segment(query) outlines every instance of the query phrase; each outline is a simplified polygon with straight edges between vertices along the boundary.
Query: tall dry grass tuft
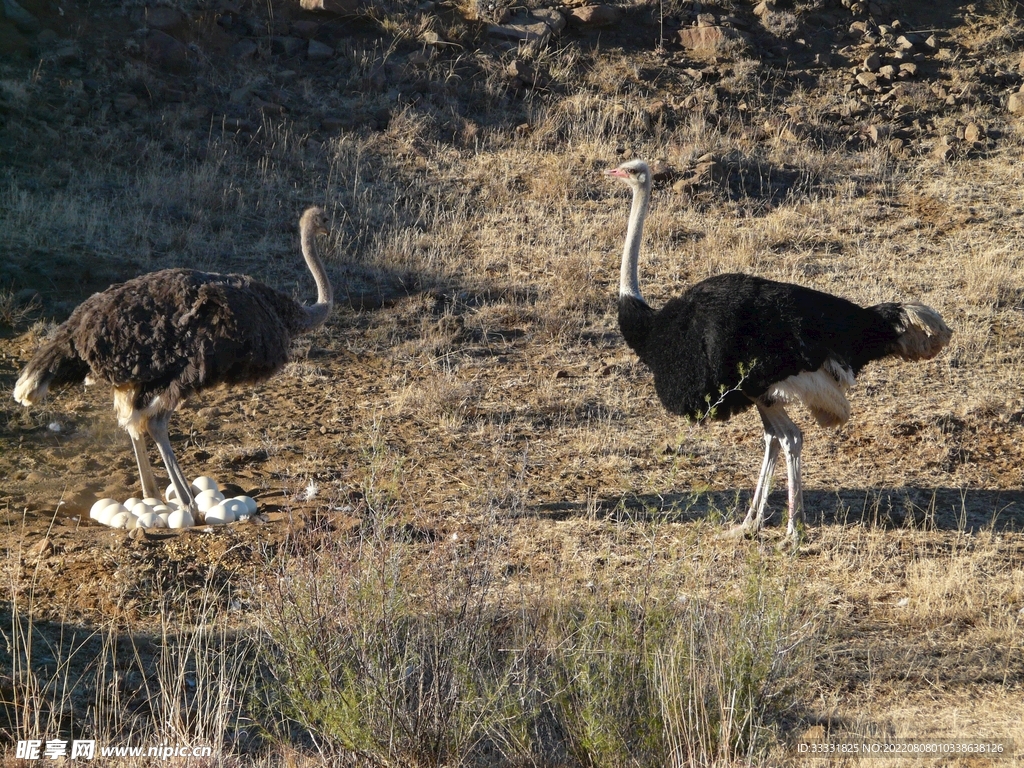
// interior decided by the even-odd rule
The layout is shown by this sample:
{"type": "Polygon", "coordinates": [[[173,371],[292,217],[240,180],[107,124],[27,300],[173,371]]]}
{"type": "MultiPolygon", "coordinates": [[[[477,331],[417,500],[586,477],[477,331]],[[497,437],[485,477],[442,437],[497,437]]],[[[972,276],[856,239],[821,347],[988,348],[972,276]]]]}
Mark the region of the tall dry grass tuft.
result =
{"type": "Polygon", "coordinates": [[[267,731],[289,748],[317,749],[325,760],[361,764],[448,766],[469,764],[602,766],[767,764],[780,747],[779,723],[797,707],[817,628],[800,603],[800,591],[779,572],[778,562],[753,556],[717,589],[707,589],[705,572],[661,568],[654,545],[638,554],[653,566],[626,581],[612,570],[581,588],[566,580],[558,588],[521,590],[512,580],[506,536],[493,508],[483,514],[488,521],[470,537],[442,536],[411,525],[386,474],[382,453],[365,492],[363,524],[345,536],[325,527],[294,537],[287,553],[274,564],[276,579],[262,600],[261,622],[266,634],[261,719],[267,731]]]}

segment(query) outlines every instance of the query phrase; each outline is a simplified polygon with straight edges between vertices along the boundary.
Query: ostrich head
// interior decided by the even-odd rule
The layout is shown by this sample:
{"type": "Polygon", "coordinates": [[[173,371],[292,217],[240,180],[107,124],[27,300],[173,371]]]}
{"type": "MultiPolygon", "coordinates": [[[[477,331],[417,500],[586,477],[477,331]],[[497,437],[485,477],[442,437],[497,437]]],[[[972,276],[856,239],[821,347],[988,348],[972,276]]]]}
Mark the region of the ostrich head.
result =
{"type": "Polygon", "coordinates": [[[304,231],[316,235],[325,235],[329,234],[327,227],[327,218],[325,212],[320,207],[310,207],[304,211],[300,219],[300,231],[304,231]]]}
{"type": "Polygon", "coordinates": [[[650,169],[644,161],[640,160],[631,160],[620,165],[617,168],[605,171],[605,175],[623,180],[634,189],[642,187],[649,187],[651,179],[650,169]]]}

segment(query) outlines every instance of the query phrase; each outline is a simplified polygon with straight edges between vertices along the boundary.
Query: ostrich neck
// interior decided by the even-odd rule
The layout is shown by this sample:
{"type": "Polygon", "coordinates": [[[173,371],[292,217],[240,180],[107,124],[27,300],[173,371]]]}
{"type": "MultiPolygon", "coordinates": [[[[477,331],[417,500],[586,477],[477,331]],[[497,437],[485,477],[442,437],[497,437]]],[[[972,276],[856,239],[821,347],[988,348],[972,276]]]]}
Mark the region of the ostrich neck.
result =
{"type": "Polygon", "coordinates": [[[316,304],[303,307],[304,320],[299,332],[307,332],[323,324],[329,315],[333,306],[333,290],[323,265],[316,251],[314,241],[314,234],[311,227],[304,226],[300,234],[302,252],[307,265],[316,283],[318,295],[316,304]]]}
{"type": "Polygon", "coordinates": [[[644,222],[650,197],[650,182],[634,187],[632,203],[620,271],[620,281],[619,296],[628,296],[644,302],[639,286],[638,275],[638,262],[644,222]]]}

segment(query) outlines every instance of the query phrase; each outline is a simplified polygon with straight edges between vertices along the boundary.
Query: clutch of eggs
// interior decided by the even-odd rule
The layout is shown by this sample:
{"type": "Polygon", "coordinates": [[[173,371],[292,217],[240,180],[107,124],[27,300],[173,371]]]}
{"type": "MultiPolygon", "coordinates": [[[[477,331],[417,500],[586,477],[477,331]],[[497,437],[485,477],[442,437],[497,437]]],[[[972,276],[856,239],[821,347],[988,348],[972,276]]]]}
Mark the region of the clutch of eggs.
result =
{"type": "Polygon", "coordinates": [[[199,524],[220,525],[238,521],[243,522],[248,520],[257,512],[257,502],[247,495],[226,499],[220,490],[216,480],[207,476],[199,476],[190,484],[198,513],[198,519],[187,509],[179,504],[173,484],[167,487],[164,501],[157,498],[130,498],[121,503],[111,498],[104,498],[95,502],[90,509],[89,517],[104,525],[119,529],[150,528],[167,528],[174,529],[187,528],[199,524]]]}

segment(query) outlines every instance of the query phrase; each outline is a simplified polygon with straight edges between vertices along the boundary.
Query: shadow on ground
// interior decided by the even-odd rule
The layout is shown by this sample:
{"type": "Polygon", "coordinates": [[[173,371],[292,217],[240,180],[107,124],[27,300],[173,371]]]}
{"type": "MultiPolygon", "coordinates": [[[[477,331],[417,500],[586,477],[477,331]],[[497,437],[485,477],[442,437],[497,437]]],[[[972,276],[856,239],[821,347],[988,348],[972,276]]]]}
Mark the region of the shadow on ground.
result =
{"type": "MultiPolygon", "coordinates": [[[[1024,531],[1024,491],[975,489],[902,487],[898,488],[831,490],[804,490],[805,519],[810,526],[841,525],[859,525],[973,532],[988,528],[998,531],[1024,531]]],[[[702,519],[741,520],[750,502],[751,491],[724,491],[610,496],[590,501],[547,503],[528,509],[526,516],[560,520],[591,515],[611,519],[686,522],[702,519]]],[[[784,524],[786,512],[786,492],[781,491],[770,494],[768,526],[784,524]]]]}

